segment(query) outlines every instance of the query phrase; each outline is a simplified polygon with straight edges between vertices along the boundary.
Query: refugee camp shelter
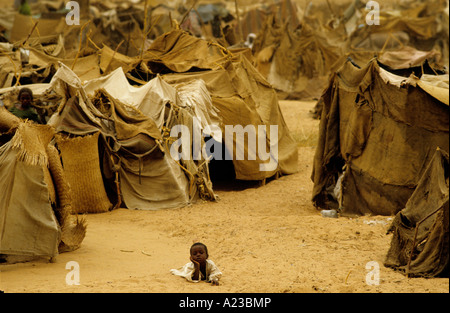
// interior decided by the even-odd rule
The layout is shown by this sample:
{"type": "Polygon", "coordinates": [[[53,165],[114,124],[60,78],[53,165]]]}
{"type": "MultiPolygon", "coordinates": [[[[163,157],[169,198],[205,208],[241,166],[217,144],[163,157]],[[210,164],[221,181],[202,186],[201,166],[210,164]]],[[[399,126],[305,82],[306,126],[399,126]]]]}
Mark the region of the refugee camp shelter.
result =
{"type": "Polygon", "coordinates": [[[448,68],[448,60],[449,56],[448,39],[449,34],[448,21],[448,6],[446,10],[446,1],[437,0],[431,1],[418,2],[402,8],[388,8],[381,10],[380,15],[381,23],[372,25],[364,23],[365,16],[363,15],[354,31],[348,37],[346,41],[346,51],[361,50],[367,50],[381,52],[388,50],[396,50],[405,46],[409,46],[421,51],[429,51],[434,50],[439,51],[442,57],[442,64],[448,68]]]}
{"type": "Polygon", "coordinates": [[[290,21],[278,21],[272,14],[267,20],[260,31],[253,47],[253,51],[256,57],[258,69],[271,85],[276,88],[281,98],[296,99],[305,99],[310,100],[319,98],[328,81],[330,69],[343,53],[340,47],[331,41],[325,34],[311,27],[305,22],[298,25],[292,25],[290,21]]]}
{"type": "Polygon", "coordinates": [[[402,210],[396,214],[389,231],[393,233],[391,244],[384,263],[388,267],[398,270],[411,277],[448,277],[449,249],[449,160],[448,153],[438,148],[419,181],[417,187],[402,210]]]}
{"type": "Polygon", "coordinates": [[[1,191],[0,196],[0,259],[9,261],[11,257],[21,260],[32,257],[54,257],[59,253],[78,249],[85,236],[86,230],[86,224],[83,218],[79,218],[72,215],[72,193],[65,178],[58,152],[52,141],[56,132],[49,125],[40,125],[19,119],[7,111],[4,107],[0,107],[0,187],[1,191]]]}
{"type": "MultiPolygon", "coordinates": [[[[171,106],[183,106],[179,103],[177,91],[157,77],[140,88],[129,85],[121,68],[101,78],[86,82],[83,86],[72,70],[63,66],[56,74],[52,82],[54,86],[60,86],[63,94],[70,94],[69,98],[52,117],[47,124],[54,126],[58,133],[70,134],[79,138],[78,141],[87,140],[88,136],[96,134],[95,140],[89,144],[97,153],[97,172],[101,175],[95,184],[91,176],[84,177],[83,182],[78,181],[76,185],[94,184],[99,188],[104,186],[104,190],[96,195],[104,194],[103,198],[92,202],[104,204],[99,211],[109,211],[108,199],[117,207],[121,205],[130,209],[152,210],[179,207],[189,204],[199,195],[198,187],[203,185],[201,195],[211,200],[215,199],[206,171],[199,170],[208,164],[201,159],[198,164],[183,165],[172,159],[165,143],[168,139],[163,130],[176,114],[168,112],[175,109],[171,106]]],[[[84,157],[76,152],[82,144],[81,142],[66,152],[66,158],[77,158],[81,163],[84,157]]],[[[187,108],[178,109],[187,115],[192,114],[187,108]]],[[[76,140],[69,137],[61,140],[73,142],[76,140]]],[[[65,148],[61,147],[63,158],[65,148]]],[[[78,173],[78,180],[82,174],[78,173]]]]}
{"type": "Polygon", "coordinates": [[[424,75],[419,79],[413,75],[408,78],[395,75],[381,68],[375,59],[360,69],[347,61],[333,76],[322,98],[324,104],[319,129],[319,140],[314,159],[312,178],[314,184],[312,201],[319,208],[332,208],[339,209],[342,215],[394,215],[404,208],[406,203],[413,193],[432,158],[437,147],[448,153],[449,140],[448,75],[424,75]]]}
{"type": "Polygon", "coordinates": [[[277,174],[291,174],[297,172],[297,162],[298,158],[296,145],[285,122],[278,103],[278,97],[275,90],[261,75],[243,53],[234,53],[214,43],[196,38],[181,30],[173,30],[154,41],[144,55],[145,67],[149,73],[159,73],[166,82],[175,87],[197,80],[202,80],[211,97],[212,104],[217,110],[217,114],[222,121],[221,128],[225,147],[232,159],[237,179],[246,180],[263,180],[277,174]],[[258,126],[264,126],[265,132],[260,135],[266,138],[265,152],[273,154],[267,157],[260,158],[259,148],[249,145],[249,140],[234,136],[231,141],[226,142],[225,133],[225,125],[233,127],[243,127],[252,126],[256,131],[255,135],[259,136],[258,126]],[[235,157],[238,149],[244,150],[244,158],[235,157]],[[276,126],[277,134],[271,135],[271,126],[276,126]],[[248,155],[252,155],[256,158],[251,160],[248,155]]]}

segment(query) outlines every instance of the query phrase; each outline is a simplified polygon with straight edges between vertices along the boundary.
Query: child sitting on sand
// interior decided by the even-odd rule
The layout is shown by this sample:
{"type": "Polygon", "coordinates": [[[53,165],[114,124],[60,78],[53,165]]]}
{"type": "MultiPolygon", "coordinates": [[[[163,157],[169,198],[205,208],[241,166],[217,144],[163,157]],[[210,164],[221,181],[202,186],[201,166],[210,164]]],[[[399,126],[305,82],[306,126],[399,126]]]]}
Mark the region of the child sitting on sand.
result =
{"type": "Polygon", "coordinates": [[[185,278],[189,281],[196,282],[203,280],[210,282],[214,285],[219,285],[219,280],[222,274],[213,261],[208,259],[208,252],[207,247],[203,243],[197,242],[192,245],[190,249],[190,258],[191,262],[187,263],[179,270],[175,269],[171,269],[171,273],[175,275],[181,276],[185,278]]]}

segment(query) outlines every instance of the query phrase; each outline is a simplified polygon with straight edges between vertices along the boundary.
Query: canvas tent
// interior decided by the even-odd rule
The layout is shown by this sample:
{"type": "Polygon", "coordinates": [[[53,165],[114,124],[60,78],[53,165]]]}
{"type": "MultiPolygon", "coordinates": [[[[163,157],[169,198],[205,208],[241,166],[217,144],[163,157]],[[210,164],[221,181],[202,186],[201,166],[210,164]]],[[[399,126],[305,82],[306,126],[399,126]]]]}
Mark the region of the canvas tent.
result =
{"type": "MultiPolygon", "coordinates": [[[[54,85],[64,86],[62,93],[68,93],[71,97],[50,120],[49,124],[54,126],[57,132],[62,132],[78,136],[85,136],[90,134],[99,133],[99,167],[110,199],[116,207],[122,203],[128,208],[135,209],[154,210],[184,206],[199,196],[215,199],[207,174],[204,169],[208,164],[191,164],[183,166],[172,159],[164,143],[168,139],[163,130],[168,122],[169,111],[174,110],[172,106],[181,106],[177,99],[177,92],[158,77],[140,88],[129,85],[121,68],[102,78],[89,81],[83,87],[75,74],[66,67],[62,67],[54,77],[54,85]]],[[[189,115],[186,109],[179,109],[177,114],[171,114],[174,118],[182,114],[189,115]]]]}
{"type": "MultiPolygon", "coordinates": [[[[180,138],[174,137],[169,133],[175,125],[183,125],[191,129],[197,121],[203,134],[236,153],[239,148],[245,149],[245,158],[252,152],[258,155],[258,148],[265,148],[268,159],[233,159],[237,179],[254,180],[263,180],[276,174],[289,174],[297,171],[297,153],[296,146],[283,119],[275,92],[242,54],[234,54],[219,45],[195,38],[180,30],[175,30],[157,39],[140,58],[127,57],[106,47],[99,51],[99,65],[105,76],[81,82],[80,77],[60,61],[57,65],[58,69],[49,84],[30,85],[37,99],[50,98],[58,103],[50,112],[55,112],[48,122],[56,131],[55,141],[63,160],[68,180],[75,191],[76,209],[80,212],[104,212],[120,205],[138,209],[157,209],[183,206],[199,196],[205,199],[215,199],[209,175],[208,162],[203,154],[199,160],[173,160],[168,152],[172,143],[180,138]],[[91,147],[89,153],[98,188],[102,196],[90,202],[100,204],[88,206],[82,203],[81,191],[94,181],[85,175],[77,175],[76,168],[77,161],[69,159],[72,152],[85,146],[91,147]],[[253,147],[236,136],[229,142],[223,141],[224,125],[242,126],[266,127],[261,133],[263,147],[253,147]],[[211,131],[211,126],[222,129],[222,133],[211,131]],[[266,165],[276,165],[268,170],[260,170],[266,165]],[[130,85],[129,81],[140,83],[138,87],[130,85]],[[276,131],[270,132],[273,125],[277,127],[276,131]]],[[[5,104],[11,105],[18,88],[12,87],[1,90],[5,104]]],[[[74,153],[73,159],[81,157],[74,153]]],[[[202,148],[206,137],[202,137],[202,148]]]]}
{"type": "Polygon", "coordinates": [[[354,66],[351,62],[347,62],[335,73],[322,97],[324,103],[319,130],[319,140],[314,159],[312,178],[314,184],[312,201],[318,208],[340,208],[342,215],[361,215],[365,214],[392,215],[400,211],[411,196],[432,157],[437,147],[448,152],[449,138],[448,87],[448,75],[433,76],[433,80],[423,76],[420,80],[414,76],[407,78],[394,75],[381,68],[375,59],[360,69],[354,66]],[[443,78],[441,87],[434,83],[443,78]]]}
{"type": "Polygon", "coordinates": [[[85,221],[71,215],[72,210],[71,191],[66,184],[65,176],[61,168],[61,161],[52,141],[55,134],[51,126],[34,124],[27,121],[23,121],[9,113],[4,107],[0,107],[0,191],[0,255],[0,259],[10,261],[10,257],[54,257],[59,253],[78,249],[86,234],[86,226],[85,221]]]}
{"type": "Polygon", "coordinates": [[[449,246],[449,160],[447,152],[437,149],[433,157],[418,183],[417,187],[402,210],[396,215],[389,230],[393,235],[389,251],[386,256],[385,266],[393,268],[413,277],[436,277],[441,276],[448,277],[449,246]]]}
{"type": "Polygon", "coordinates": [[[405,6],[387,7],[380,11],[380,21],[379,25],[368,25],[365,21],[366,15],[362,14],[357,21],[358,26],[354,30],[348,37],[345,44],[345,51],[357,51],[366,50],[378,52],[401,49],[404,46],[409,46],[421,51],[430,51],[435,50],[441,54],[442,58],[440,64],[433,64],[434,67],[448,66],[449,55],[448,40],[449,35],[448,24],[448,12],[445,8],[447,1],[436,0],[434,1],[429,1],[410,3],[405,6]]]}
{"type": "Polygon", "coordinates": [[[270,15],[258,34],[253,47],[253,51],[257,60],[257,68],[267,80],[279,93],[280,97],[292,99],[318,99],[327,83],[330,69],[342,54],[341,48],[330,40],[324,34],[304,23],[294,27],[287,21],[280,22],[270,15]]]}
{"type": "MultiPolygon", "coordinates": [[[[425,51],[420,51],[414,48],[407,46],[405,46],[400,49],[379,53],[376,58],[378,65],[382,68],[393,74],[407,78],[412,74],[419,78],[426,77],[428,74],[436,82],[446,78],[445,72],[440,64],[441,64],[441,55],[437,50],[425,51]]],[[[349,61],[353,63],[356,67],[360,67],[361,64],[365,64],[374,58],[374,54],[370,52],[352,52],[343,56],[332,66],[331,71],[333,73],[339,69],[344,63],[349,61]]],[[[320,118],[323,104],[323,98],[320,97],[312,113],[314,118],[320,118]]]]}
{"type": "MultiPolygon", "coordinates": [[[[274,151],[271,147],[277,146],[277,154],[264,159],[257,156],[260,154],[250,145],[248,140],[242,140],[236,136],[228,143],[224,137],[225,147],[232,157],[237,180],[263,180],[278,174],[291,174],[297,172],[297,149],[295,143],[285,122],[279,106],[277,94],[270,84],[265,80],[247,58],[241,54],[234,54],[220,46],[191,36],[182,30],[175,30],[160,37],[151,45],[146,53],[146,67],[152,72],[163,73],[162,78],[171,85],[176,86],[195,80],[203,80],[211,97],[213,106],[218,110],[218,116],[222,119],[223,125],[229,125],[233,127],[240,127],[253,126],[259,137],[258,126],[265,126],[266,133],[260,135],[266,137],[266,151],[274,151]],[[243,159],[236,157],[237,149],[244,149],[244,156],[251,154],[256,155],[254,161],[247,157],[243,159]],[[278,136],[270,135],[270,125],[277,127],[278,136]],[[278,164],[274,168],[270,168],[274,161],[278,164]],[[260,170],[267,165],[267,170],[260,170]]],[[[222,125],[222,135],[226,134],[225,130],[222,125]]]]}

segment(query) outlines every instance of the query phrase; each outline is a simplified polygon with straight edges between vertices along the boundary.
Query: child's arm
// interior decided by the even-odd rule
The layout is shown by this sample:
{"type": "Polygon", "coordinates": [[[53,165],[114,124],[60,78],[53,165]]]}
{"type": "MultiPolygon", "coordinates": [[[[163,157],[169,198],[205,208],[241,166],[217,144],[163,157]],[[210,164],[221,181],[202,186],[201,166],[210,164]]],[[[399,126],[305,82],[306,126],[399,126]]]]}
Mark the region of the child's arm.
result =
{"type": "Polygon", "coordinates": [[[209,279],[212,285],[214,285],[218,286],[219,284],[219,279],[221,278],[222,274],[221,272],[214,263],[213,261],[209,260],[208,259],[208,264],[210,268],[209,271],[210,271],[209,275],[209,279]]]}
{"type": "Polygon", "coordinates": [[[198,262],[196,261],[191,257],[190,256],[190,260],[193,262],[195,269],[192,275],[192,280],[200,280],[200,266],[198,262]]]}

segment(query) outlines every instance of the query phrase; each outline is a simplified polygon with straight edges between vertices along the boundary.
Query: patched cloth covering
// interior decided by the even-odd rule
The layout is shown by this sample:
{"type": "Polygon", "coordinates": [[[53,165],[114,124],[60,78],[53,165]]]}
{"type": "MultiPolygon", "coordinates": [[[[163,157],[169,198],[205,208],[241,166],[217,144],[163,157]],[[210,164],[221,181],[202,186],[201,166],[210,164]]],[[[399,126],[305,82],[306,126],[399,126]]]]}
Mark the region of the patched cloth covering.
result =
{"type": "Polygon", "coordinates": [[[422,177],[416,189],[408,201],[404,209],[397,214],[390,228],[393,234],[391,245],[386,257],[385,265],[401,271],[410,276],[420,276],[425,277],[448,276],[449,246],[449,178],[448,170],[449,160],[448,153],[437,148],[433,158],[422,177]]]}
{"type": "Polygon", "coordinates": [[[375,59],[359,70],[348,61],[335,73],[322,97],[324,104],[319,129],[319,141],[316,149],[312,177],[314,184],[312,200],[317,207],[326,208],[335,204],[330,198],[330,189],[343,172],[340,204],[342,215],[362,215],[366,214],[385,215],[393,215],[401,211],[412,194],[438,146],[447,153],[449,149],[449,123],[448,88],[439,87],[414,77],[406,78],[395,75],[380,68],[375,59]],[[443,97],[443,91],[448,95],[443,97]]]}
{"type": "MultiPolygon", "coordinates": [[[[58,152],[51,142],[55,134],[54,128],[48,125],[41,125],[19,119],[16,123],[3,123],[12,127],[8,132],[12,135],[11,139],[0,146],[0,254],[22,256],[38,256],[53,257],[62,252],[76,250],[80,245],[84,238],[86,230],[86,225],[83,219],[71,215],[71,202],[70,189],[65,179],[58,152]]],[[[4,130],[0,129],[0,135],[4,130]]]]}
{"type": "Polygon", "coordinates": [[[13,147],[11,140],[0,147],[0,254],[27,256],[42,256],[53,257],[58,254],[58,246],[61,234],[58,223],[52,208],[50,200],[49,188],[45,181],[46,166],[34,164],[19,160],[18,149],[13,147]]]}

